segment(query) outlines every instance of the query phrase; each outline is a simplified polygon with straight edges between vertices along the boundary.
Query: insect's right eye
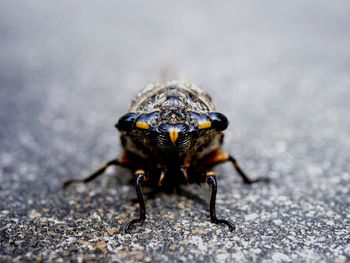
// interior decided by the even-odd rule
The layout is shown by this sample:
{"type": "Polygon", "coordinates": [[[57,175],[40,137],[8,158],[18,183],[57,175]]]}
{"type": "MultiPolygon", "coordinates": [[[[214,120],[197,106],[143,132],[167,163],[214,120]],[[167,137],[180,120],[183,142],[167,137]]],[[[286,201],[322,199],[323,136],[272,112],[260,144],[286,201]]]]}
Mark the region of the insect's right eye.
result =
{"type": "Polygon", "coordinates": [[[223,113],[215,112],[211,112],[209,115],[210,118],[216,131],[221,131],[225,130],[228,126],[228,120],[225,115],[221,114],[223,113]]]}
{"type": "Polygon", "coordinates": [[[138,114],[133,112],[129,112],[131,113],[126,113],[126,114],[119,118],[118,123],[114,126],[120,131],[129,131],[133,129],[134,123],[138,116],[138,114]]]}

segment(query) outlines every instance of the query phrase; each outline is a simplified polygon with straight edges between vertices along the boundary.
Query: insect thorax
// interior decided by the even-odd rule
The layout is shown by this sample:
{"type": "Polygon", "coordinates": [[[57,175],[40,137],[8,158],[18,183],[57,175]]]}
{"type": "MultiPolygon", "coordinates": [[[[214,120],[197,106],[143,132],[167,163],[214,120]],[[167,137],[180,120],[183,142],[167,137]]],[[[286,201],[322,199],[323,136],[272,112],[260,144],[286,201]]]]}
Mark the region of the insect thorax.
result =
{"type": "Polygon", "coordinates": [[[144,88],[133,100],[129,108],[129,111],[133,111],[150,112],[167,108],[178,108],[187,111],[203,112],[204,111],[215,111],[216,108],[212,101],[211,97],[204,91],[195,85],[187,82],[175,81],[167,81],[169,82],[151,84],[144,88]]]}

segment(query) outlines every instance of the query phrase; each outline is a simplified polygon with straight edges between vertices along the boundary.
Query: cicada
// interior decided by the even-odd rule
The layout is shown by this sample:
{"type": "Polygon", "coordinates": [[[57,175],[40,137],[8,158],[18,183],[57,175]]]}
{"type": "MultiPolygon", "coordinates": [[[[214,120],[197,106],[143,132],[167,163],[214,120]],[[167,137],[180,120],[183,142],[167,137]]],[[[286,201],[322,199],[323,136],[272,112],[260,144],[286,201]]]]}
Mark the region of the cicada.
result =
{"type": "Polygon", "coordinates": [[[118,158],[108,161],[99,169],[85,179],[66,181],[65,186],[75,182],[89,182],[105,172],[108,167],[114,165],[129,169],[134,175],[137,198],[140,208],[140,216],[126,223],[124,229],[127,233],[134,224],[143,222],[146,218],[146,208],[142,189],[142,185],[148,185],[156,189],[171,192],[182,184],[207,183],[211,189],[209,208],[211,222],[218,224],[226,224],[232,232],[235,228],[234,224],[227,220],[217,218],[215,207],[216,207],[217,183],[216,175],[213,169],[217,165],[230,162],[246,184],[250,184],[261,181],[267,182],[269,178],[260,178],[252,181],[243,171],[234,157],[230,154],[222,150],[224,132],[228,127],[228,120],[226,116],[218,111],[210,96],[204,91],[194,84],[182,81],[168,81],[148,85],[133,99],[126,113],[120,117],[115,126],[119,130],[123,152],[118,158]]]}

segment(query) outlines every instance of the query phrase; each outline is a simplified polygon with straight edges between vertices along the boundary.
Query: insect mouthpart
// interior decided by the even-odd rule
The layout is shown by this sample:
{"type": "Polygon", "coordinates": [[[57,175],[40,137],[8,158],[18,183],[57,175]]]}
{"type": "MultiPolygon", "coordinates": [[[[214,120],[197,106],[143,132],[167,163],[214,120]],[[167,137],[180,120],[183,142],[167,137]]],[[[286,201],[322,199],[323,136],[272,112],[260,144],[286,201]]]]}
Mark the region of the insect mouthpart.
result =
{"type": "Polygon", "coordinates": [[[178,124],[170,124],[164,123],[166,124],[162,124],[158,127],[158,131],[156,136],[156,140],[157,148],[163,152],[167,152],[167,151],[171,152],[184,153],[190,146],[191,138],[188,125],[182,123],[178,124]]]}

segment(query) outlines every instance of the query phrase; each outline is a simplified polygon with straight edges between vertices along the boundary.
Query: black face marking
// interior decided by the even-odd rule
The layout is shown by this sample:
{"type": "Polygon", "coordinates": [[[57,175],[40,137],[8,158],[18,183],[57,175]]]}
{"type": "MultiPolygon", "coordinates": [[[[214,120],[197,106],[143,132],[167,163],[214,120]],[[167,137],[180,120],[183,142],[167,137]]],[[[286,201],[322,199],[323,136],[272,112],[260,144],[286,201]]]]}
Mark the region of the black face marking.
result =
{"type": "Polygon", "coordinates": [[[165,133],[169,133],[170,129],[174,129],[178,130],[179,133],[184,133],[188,131],[189,131],[189,126],[183,123],[180,123],[175,125],[167,124],[163,124],[159,126],[158,131],[161,132],[165,133]]]}

